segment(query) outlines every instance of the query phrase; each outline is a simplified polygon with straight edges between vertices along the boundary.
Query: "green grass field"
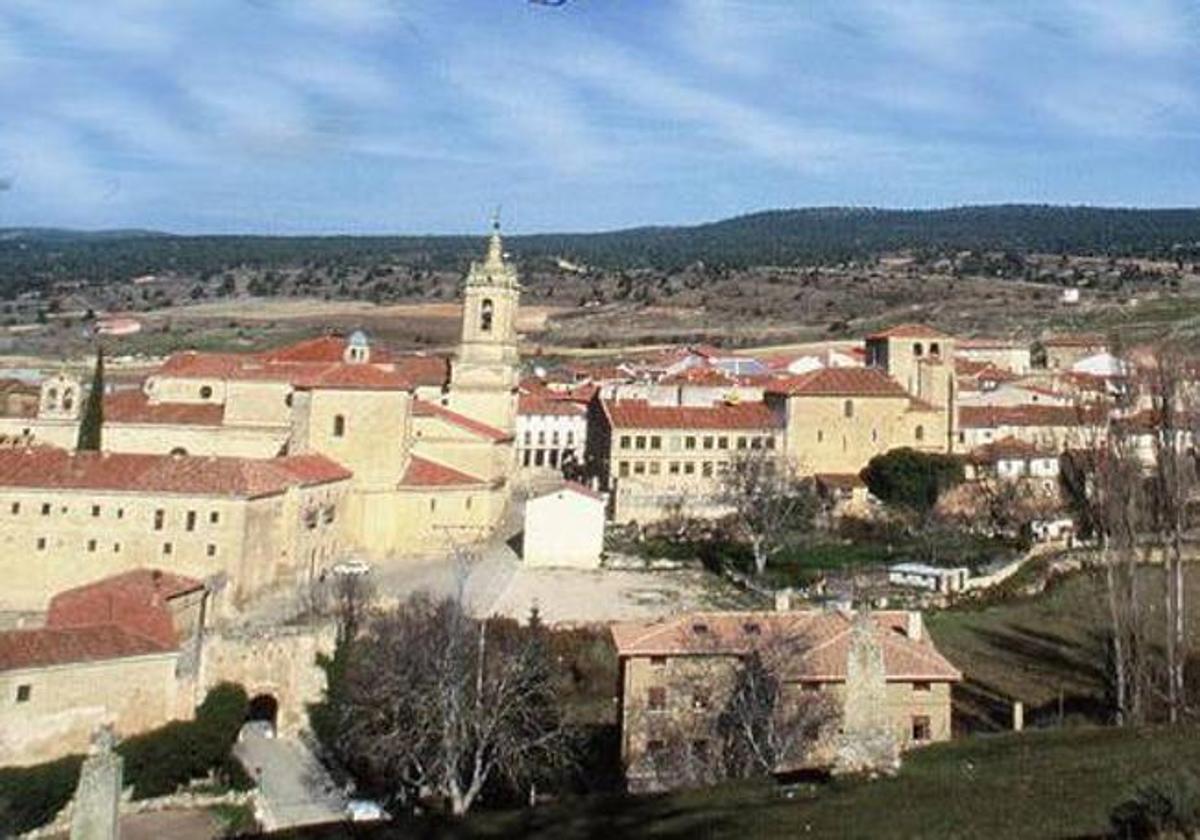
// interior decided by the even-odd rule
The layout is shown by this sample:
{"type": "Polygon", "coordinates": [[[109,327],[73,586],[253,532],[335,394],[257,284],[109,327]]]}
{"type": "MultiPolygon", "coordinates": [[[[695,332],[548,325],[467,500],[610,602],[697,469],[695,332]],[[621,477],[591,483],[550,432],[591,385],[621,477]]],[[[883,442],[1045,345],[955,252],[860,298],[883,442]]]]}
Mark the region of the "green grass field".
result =
{"type": "Polygon", "coordinates": [[[521,812],[479,812],[460,822],[425,819],[374,830],[316,829],[285,836],[326,840],[351,837],[384,840],[403,837],[532,838],[731,838],[742,840],[783,837],[862,838],[1071,838],[1104,836],[1112,807],[1153,775],[1200,763],[1200,728],[1121,730],[1088,727],[964,739],[910,753],[898,777],[874,781],[844,780],[821,786],[800,786],[789,790],[761,784],[735,785],[654,797],[601,797],[570,800],[521,812]]]}

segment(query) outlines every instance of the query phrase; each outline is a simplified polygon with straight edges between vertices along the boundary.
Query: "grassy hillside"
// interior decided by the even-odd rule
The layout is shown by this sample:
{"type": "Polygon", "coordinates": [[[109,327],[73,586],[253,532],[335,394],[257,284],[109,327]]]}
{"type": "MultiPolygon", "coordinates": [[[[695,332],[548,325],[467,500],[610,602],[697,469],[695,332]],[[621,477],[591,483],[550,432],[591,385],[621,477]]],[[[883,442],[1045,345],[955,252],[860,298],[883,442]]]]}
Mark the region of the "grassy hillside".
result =
{"type": "Polygon", "coordinates": [[[420,821],[375,830],[315,829],[282,836],[318,840],[348,838],[463,837],[589,838],[593,837],[724,838],[743,840],[804,836],[850,838],[1051,838],[1103,836],[1111,808],[1152,775],[1200,762],[1200,728],[1128,730],[1085,728],[966,739],[911,753],[897,778],[877,781],[842,781],[820,788],[801,786],[790,797],[776,788],[757,785],[726,787],[651,798],[603,798],[567,801],[531,811],[475,814],[463,823],[420,821]]]}

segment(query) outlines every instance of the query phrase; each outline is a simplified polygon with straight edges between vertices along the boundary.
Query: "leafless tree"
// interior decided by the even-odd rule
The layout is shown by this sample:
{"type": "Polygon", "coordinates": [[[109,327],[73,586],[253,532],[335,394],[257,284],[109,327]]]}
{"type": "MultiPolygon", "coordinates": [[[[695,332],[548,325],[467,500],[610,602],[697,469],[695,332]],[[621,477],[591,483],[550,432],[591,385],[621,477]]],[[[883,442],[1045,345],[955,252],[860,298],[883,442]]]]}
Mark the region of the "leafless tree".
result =
{"type": "Polygon", "coordinates": [[[732,460],[721,481],[720,500],[731,509],[734,528],[749,542],[753,555],[756,574],[762,575],[770,558],[797,532],[811,529],[819,505],[811,478],[802,478],[795,463],[771,449],[745,450],[732,460]]]}
{"type": "Polygon", "coordinates": [[[1165,644],[1166,698],[1170,723],[1178,722],[1185,702],[1185,674],[1186,650],[1183,543],[1188,500],[1197,483],[1195,461],[1192,452],[1191,415],[1191,395],[1188,387],[1185,361],[1174,349],[1164,346],[1156,351],[1152,366],[1147,374],[1151,406],[1149,426],[1153,449],[1150,470],[1148,510],[1165,569],[1165,644]]]}
{"type": "Polygon", "coordinates": [[[330,583],[333,613],[337,622],[340,639],[351,639],[356,638],[372,606],[375,596],[375,584],[368,573],[344,574],[335,573],[331,576],[330,583]]]}
{"type": "Polygon", "coordinates": [[[420,593],[390,612],[373,618],[354,647],[348,667],[346,699],[339,712],[340,752],[387,788],[392,799],[405,804],[432,797],[445,802],[454,815],[463,815],[474,805],[489,782],[504,777],[516,785],[568,760],[571,742],[555,703],[552,666],[537,629],[518,636],[490,632],[488,623],[468,617],[460,601],[452,598],[436,602],[420,593]]]}
{"type": "Polygon", "coordinates": [[[1060,486],[1084,533],[1092,536],[1097,545],[1099,565],[1103,571],[1110,625],[1116,723],[1138,723],[1145,719],[1149,666],[1142,622],[1142,596],[1138,573],[1138,538],[1145,516],[1142,470],[1126,425],[1114,422],[1108,409],[1097,412],[1090,406],[1080,412],[1091,424],[1078,448],[1065,451],[1060,462],[1060,486]]]}

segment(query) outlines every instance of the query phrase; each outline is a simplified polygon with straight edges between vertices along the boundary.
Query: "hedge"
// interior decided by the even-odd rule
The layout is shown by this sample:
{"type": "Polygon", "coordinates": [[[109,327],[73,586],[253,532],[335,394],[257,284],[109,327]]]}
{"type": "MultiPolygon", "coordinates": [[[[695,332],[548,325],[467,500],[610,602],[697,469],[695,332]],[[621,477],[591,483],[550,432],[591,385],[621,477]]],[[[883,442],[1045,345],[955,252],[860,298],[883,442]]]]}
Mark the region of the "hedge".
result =
{"type": "Polygon", "coordinates": [[[77,783],[83,755],[71,755],[52,762],[26,767],[0,768],[0,837],[26,832],[51,821],[73,796],[77,783]]]}

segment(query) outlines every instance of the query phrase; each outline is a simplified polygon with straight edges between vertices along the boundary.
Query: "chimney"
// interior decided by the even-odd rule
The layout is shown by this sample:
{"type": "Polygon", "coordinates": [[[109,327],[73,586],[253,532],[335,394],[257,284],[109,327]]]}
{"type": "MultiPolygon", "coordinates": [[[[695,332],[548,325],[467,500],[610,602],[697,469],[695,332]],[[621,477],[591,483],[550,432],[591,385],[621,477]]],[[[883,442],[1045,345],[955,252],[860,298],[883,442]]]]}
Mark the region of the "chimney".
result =
{"type": "Polygon", "coordinates": [[[909,611],[907,614],[907,620],[906,633],[907,637],[915,641],[921,641],[924,635],[923,620],[922,613],[918,611],[909,611]]]}

